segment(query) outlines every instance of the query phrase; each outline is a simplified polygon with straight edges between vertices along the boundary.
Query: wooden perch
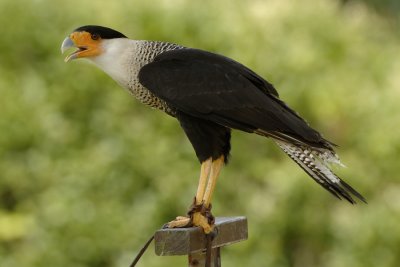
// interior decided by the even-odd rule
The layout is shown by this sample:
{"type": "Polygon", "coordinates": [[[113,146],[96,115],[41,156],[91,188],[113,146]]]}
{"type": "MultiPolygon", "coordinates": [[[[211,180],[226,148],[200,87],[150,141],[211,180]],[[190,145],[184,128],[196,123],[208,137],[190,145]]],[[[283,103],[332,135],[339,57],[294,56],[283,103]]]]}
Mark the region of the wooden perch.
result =
{"type": "MultiPolygon", "coordinates": [[[[205,235],[201,229],[197,227],[190,228],[182,228],[164,229],[158,230],[155,234],[155,253],[160,256],[184,255],[188,255],[189,261],[189,266],[204,266],[205,258],[205,246],[206,242],[205,235]]],[[[215,224],[217,235],[212,243],[212,266],[217,267],[221,266],[220,263],[220,248],[225,246],[248,239],[247,219],[241,216],[239,217],[217,217],[215,224]]]]}

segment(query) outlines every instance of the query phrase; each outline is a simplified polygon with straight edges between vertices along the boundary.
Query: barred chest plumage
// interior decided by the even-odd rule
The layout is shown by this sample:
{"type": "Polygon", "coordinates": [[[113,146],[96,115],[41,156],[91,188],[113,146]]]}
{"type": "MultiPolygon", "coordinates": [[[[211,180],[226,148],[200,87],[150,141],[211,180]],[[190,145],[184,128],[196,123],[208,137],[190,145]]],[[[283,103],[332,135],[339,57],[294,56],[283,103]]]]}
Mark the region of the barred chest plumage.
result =
{"type": "Polygon", "coordinates": [[[141,67],[153,61],[156,56],[166,51],[171,50],[180,49],[184,47],[175,44],[163,42],[151,41],[137,41],[135,50],[135,58],[130,65],[130,69],[131,75],[127,85],[128,89],[140,102],[153,108],[159,109],[165,112],[170,115],[175,116],[175,112],[173,108],[169,106],[166,102],[155,96],[155,95],[142,85],[140,84],[138,76],[141,67]]]}
{"type": "Polygon", "coordinates": [[[118,39],[118,41],[112,39],[110,40],[104,40],[104,44],[103,47],[108,51],[104,55],[92,60],[97,65],[113,78],[118,83],[124,88],[128,90],[132,95],[142,103],[149,106],[163,111],[172,116],[175,116],[175,112],[173,108],[169,106],[166,102],[156,96],[146,88],[140,84],[138,76],[140,69],[145,65],[153,61],[156,56],[166,51],[178,49],[182,49],[183,47],[172,43],[153,41],[118,39]]]}

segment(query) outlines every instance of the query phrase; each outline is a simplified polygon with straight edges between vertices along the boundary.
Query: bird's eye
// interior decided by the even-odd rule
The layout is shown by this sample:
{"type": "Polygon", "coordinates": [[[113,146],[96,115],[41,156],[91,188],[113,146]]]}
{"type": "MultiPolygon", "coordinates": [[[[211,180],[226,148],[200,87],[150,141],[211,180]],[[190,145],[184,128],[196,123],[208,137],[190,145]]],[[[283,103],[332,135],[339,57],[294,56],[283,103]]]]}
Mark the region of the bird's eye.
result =
{"type": "Polygon", "coordinates": [[[97,40],[101,37],[97,34],[91,34],[92,41],[93,40],[97,40]]]}

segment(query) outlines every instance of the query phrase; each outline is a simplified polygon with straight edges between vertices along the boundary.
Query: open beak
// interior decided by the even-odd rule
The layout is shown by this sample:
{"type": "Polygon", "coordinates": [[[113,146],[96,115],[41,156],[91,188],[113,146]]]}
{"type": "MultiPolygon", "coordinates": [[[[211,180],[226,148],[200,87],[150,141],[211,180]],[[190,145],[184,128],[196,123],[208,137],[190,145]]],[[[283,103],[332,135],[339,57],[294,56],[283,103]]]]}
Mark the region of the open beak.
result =
{"type": "Polygon", "coordinates": [[[86,50],[87,48],[83,46],[76,46],[74,42],[70,37],[66,37],[63,42],[61,46],[61,50],[62,54],[64,53],[71,48],[78,48],[77,50],[67,56],[64,61],[67,62],[71,60],[76,59],[80,53],[86,50]]]}
{"type": "Polygon", "coordinates": [[[71,60],[79,58],[86,58],[90,59],[100,55],[103,51],[101,44],[101,38],[93,39],[90,33],[84,31],[82,32],[72,32],[69,36],[65,38],[61,46],[61,52],[63,53],[71,48],[78,48],[70,54],[65,58],[65,62],[71,61],[71,60]]]}

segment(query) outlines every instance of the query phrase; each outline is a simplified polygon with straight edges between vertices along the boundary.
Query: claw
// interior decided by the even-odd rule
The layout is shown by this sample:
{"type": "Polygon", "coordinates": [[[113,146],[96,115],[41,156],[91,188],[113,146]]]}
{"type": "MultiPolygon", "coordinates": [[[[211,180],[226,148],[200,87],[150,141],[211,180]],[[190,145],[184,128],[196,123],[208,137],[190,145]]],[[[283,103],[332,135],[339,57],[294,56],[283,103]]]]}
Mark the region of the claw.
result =
{"type": "Polygon", "coordinates": [[[198,226],[200,226],[203,230],[205,234],[208,234],[213,231],[214,225],[209,223],[209,219],[199,212],[197,212],[193,214],[193,225],[198,226]]]}
{"type": "Polygon", "coordinates": [[[213,240],[217,237],[219,233],[218,228],[214,227],[213,226],[213,230],[208,234],[211,236],[211,240],[213,240]]]}
{"type": "Polygon", "coordinates": [[[176,219],[166,224],[163,228],[183,228],[195,226],[198,226],[202,228],[205,234],[209,234],[214,231],[214,227],[215,219],[211,212],[211,204],[207,208],[203,203],[199,204],[196,204],[195,199],[188,212],[188,217],[180,216],[176,217],[176,219]]]}
{"type": "Polygon", "coordinates": [[[191,218],[182,216],[177,216],[176,219],[166,224],[166,228],[182,228],[191,227],[191,218]]]}
{"type": "Polygon", "coordinates": [[[188,215],[192,220],[193,225],[202,227],[205,234],[208,234],[213,231],[214,227],[215,218],[214,217],[211,213],[211,206],[210,204],[208,208],[202,203],[197,205],[195,199],[194,202],[191,207],[188,213],[188,215]]]}

